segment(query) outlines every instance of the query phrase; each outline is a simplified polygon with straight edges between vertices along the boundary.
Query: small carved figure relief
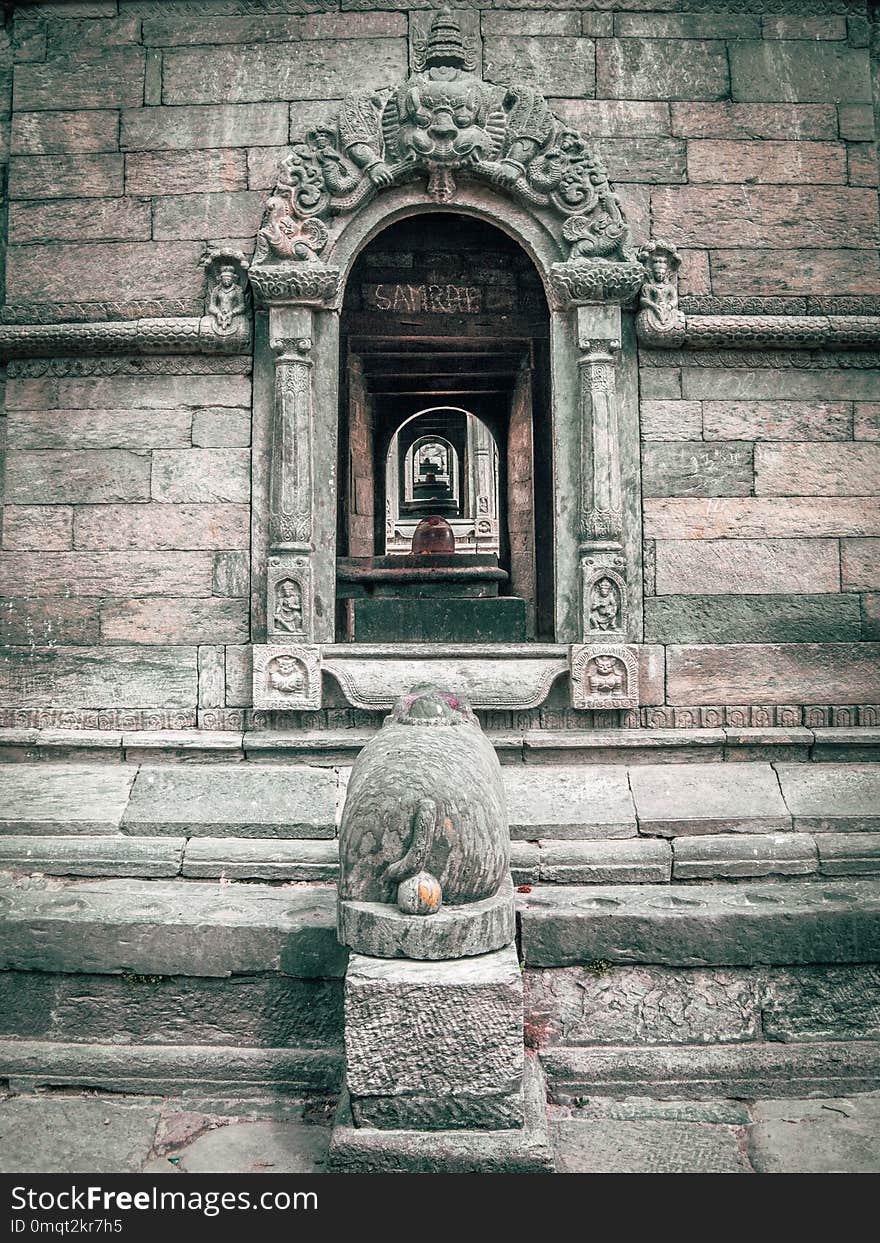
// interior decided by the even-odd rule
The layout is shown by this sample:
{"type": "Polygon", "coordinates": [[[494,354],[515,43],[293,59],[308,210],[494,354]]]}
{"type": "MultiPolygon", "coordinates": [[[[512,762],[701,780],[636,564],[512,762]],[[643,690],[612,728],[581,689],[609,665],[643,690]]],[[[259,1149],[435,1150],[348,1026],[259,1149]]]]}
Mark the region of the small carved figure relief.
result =
{"type": "Polygon", "coordinates": [[[638,665],[635,649],[624,646],[602,646],[598,645],[573,646],[571,656],[572,707],[596,711],[609,710],[626,710],[638,707],[638,665]]]}
{"type": "Polygon", "coordinates": [[[292,634],[303,635],[304,629],[302,588],[299,582],[291,578],[284,578],[277,583],[275,590],[275,606],[273,618],[274,629],[292,634]]]}
{"type": "Polygon", "coordinates": [[[271,659],[266,668],[267,689],[287,694],[301,694],[305,690],[308,673],[303,663],[293,656],[283,654],[271,659]]]}
{"type": "Polygon", "coordinates": [[[586,677],[588,687],[593,695],[613,695],[624,692],[626,684],[626,668],[620,660],[608,655],[596,656],[587,666],[586,677]]]}
{"type": "Polygon", "coordinates": [[[607,576],[601,578],[593,585],[590,602],[590,630],[608,631],[617,629],[619,625],[620,603],[618,590],[614,582],[607,576]]]}
{"type": "Polygon", "coordinates": [[[682,343],[685,335],[685,318],[678,305],[678,272],[681,262],[676,248],[659,241],[652,241],[638,251],[638,258],[645,270],[646,278],[641,290],[637,328],[641,339],[671,345],[682,343]]]}
{"type": "Polygon", "coordinates": [[[203,261],[207,271],[208,288],[205,313],[212,321],[213,331],[220,335],[229,335],[237,330],[240,322],[248,314],[246,275],[250,263],[242,253],[219,251],[208,251],[203,261]]]}

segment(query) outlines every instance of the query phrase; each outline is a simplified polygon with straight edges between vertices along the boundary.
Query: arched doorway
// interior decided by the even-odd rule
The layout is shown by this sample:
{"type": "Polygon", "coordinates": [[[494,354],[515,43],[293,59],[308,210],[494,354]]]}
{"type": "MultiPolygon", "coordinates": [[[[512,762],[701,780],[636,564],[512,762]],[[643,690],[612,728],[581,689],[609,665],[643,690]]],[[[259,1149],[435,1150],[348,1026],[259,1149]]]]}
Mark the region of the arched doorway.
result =
{"type": "Polygon", "coordinates": [[[404,642],[451,639],[459,642],[548,640],[553,634],[553,557],[537,555],[553,545],[549,312],[542,282],[530,258],[508,234],[483,221],[445,211],[406,218],[383,229],[360,252],[349,276],[342,305],[340,351],[337,639],[404,642]],[[406,580],[404,567],[417,521],[431,510],[449,522],[455,534],[455,566],[438,566],[432,582],[420,569],[420,586],[406,580]],[[493,591],[507,603],[424,608],[357,603],[374,597],[456,600],[464,569],[479,565],[500,571],[493,591]],[[432,451],[441,474],[415,471],[419,442],[432,451]],[[358,625],[358,618],[385,611],[386,627],[358,625]],[[455,618],[444,635],[445,614],[455,618]]]}

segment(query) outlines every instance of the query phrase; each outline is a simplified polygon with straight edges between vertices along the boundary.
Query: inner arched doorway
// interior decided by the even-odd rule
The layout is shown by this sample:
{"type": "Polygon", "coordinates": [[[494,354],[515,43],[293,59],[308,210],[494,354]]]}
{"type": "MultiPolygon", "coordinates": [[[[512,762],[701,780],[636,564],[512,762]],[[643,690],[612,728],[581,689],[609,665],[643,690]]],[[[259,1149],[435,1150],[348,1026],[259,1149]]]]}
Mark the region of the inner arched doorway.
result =
{"type": "Polygon", "coordinates": [[[483,221],[445,211],[405,218],[380,231],[359,254],[347,282],[341,316],[337,531],[337,641],[397,642],[435,640],[482,642],[552,639],[554,626],[552,464],[549,312],[541,280],[530,258],[505,232],[483,221]],[[407,575],[415,526],[428,513],[440,514],[455,532],[454,561],[407,575]]]}

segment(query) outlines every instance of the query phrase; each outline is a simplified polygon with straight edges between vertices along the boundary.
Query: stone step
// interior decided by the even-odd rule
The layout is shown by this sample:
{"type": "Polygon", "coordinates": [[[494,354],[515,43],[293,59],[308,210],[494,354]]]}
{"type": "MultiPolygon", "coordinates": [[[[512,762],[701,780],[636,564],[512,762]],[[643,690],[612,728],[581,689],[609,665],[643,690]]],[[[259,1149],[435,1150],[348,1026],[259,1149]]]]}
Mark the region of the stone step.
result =
{"type": "MultiPolygon", "coordinates": [[[[504,765],[503,770],[512,839],[522,842],[690,837],[703,834],[863,833],[880,831],[880,765],[847,763],[773,764],[768,762],[712,763],[504,765]]],[[[0,836],[125,834],[130,836],[329,840],[335,837],[344,799],[349,768],[263,763],[111,764],[74,761],[0,765],[0,836]]]]}
{"type": "Polygon", "coordinates": [[[880,955],[880,880],[820,880],[702,885],[537,886],[520,899],[521,956],[527,967],[552,967],[594,962],[639,963],[678,966],[872,962],[880,955]]]}
{"type": "Polygon", "coordinates": [[[551,1101],[564,1104],[582,1097],[634,1097],[650,1095],[654,1099],[704,1100],[713,1096],[751,1100],[764,1096],[782,1097],[831,1096],[877,1089],[880,1084],[880,1041],[851,1041],[796,1044],[764,1042],[709,1046],[656,1046],[644,1048],[621,1046],[557,1047],[541,1053],[551,1101]]]}

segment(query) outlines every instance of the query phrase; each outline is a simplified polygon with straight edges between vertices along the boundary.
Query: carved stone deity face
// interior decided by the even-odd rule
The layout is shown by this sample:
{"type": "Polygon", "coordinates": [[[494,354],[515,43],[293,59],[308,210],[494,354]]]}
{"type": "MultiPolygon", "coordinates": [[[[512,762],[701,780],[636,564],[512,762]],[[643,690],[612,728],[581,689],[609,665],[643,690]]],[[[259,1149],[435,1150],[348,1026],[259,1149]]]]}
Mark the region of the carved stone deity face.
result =
{"type": "Polygon", "coordinates": [[[236,276],[234,267],[227,265],[220,268],[219,278],[220,284],[226,289],[231,289],[236,282],[236,276]]]}
{"type": "Polygon", "coordinates": [[[668,256],[661,252],[653,254],[649,262],[649,269],[653,280],[658,283],[665,283],[671,275],[671,267],[668,256]]]}
{"type": "Polygon", "coordinates": [[[595,668],[600,675],[607,676],[615,671],[616,661],[614,657],[603,655],[595,657],[595,668]]]}
{"type": "Polygon", "coordinates": [[[597,585],[597,591],[599,596],[604,599],[610,597],[613,592],[613,584],[608,578],[602,578],[597,585]]]}

